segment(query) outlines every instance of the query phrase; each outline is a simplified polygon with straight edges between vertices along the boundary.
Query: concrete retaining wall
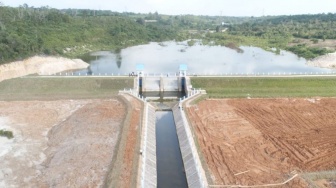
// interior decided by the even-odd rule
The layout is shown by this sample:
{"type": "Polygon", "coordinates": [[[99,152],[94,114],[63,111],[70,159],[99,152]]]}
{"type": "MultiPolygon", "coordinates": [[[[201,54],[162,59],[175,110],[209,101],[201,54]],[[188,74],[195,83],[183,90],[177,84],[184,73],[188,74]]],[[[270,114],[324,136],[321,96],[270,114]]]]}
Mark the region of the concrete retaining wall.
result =
{"type": "Polygon", "coordinates": [[[142,90],[143,92],[158,91],[178,91],[179,89],[178,81],[178,77],[143,77],[142,80],[142,90]]]}
{"type": "Polygon", "coordinates": [[[144,188],[156,188],[157,186],[157,175],[156,154],[156,130],[155,125],[156,121],[155,112],[155,108],[146,102],[145,101],[144,119],[142,137],[142,171],[141,187],[144,188]]]}
{"type": "Polygon", "coordinates": [[[188,187],[193,188],[201,188],[207,186],[207,182],[204,171],[201,164],[190,128],[185,116],[184,111],[180,107],[180,103],[173,108],[174,119],[176,126],[179,143],[183,160],[185,170],[188,184],[188,187]]]}
{"type": "Polygon", "coordinates": [[[186,96],[190,96],[192,91],[192,87],[191,82],[189,77],[185,77],[185,86],[184,84],[185,88],[184,87],[186,95],[186,96]]]}
{"type": "Polygon", "coordinates": [[[179,84],[178,79],[178,77],[164,77],[162,78],[163,80],[163,91],[178,91],[179,87],[178,82],[179,84]]]}
{"type": "Polygon", "coordinates": [[[142,90],[143,92],[154,91],[160,91],[160,78],[158,77],[143,77],[142,80],[142,87],[143,85],[142,90]]]}

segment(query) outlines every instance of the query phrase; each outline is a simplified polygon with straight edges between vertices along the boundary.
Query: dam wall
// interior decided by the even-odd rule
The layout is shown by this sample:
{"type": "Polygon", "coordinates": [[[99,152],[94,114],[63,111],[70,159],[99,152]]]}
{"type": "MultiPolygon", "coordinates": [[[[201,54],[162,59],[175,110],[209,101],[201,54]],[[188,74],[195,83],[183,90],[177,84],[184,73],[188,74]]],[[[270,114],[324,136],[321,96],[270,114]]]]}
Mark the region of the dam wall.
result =
{"type": "Polygon", "coordinates": [[[178,77],[172,76],[174,77],[141,77],[142,83],[142,92],[149,92],[158,91],[162,92],[167,91],[179,91],[181,88],[180,83],[181,85],[180,78],[178,77]]]}

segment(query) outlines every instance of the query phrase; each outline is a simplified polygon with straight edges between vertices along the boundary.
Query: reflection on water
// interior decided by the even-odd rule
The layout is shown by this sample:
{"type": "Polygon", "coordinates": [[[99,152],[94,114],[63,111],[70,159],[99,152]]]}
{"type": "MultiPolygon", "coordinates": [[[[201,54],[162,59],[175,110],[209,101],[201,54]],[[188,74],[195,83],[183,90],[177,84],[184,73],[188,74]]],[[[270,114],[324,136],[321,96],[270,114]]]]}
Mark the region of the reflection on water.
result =
{"type": "Polygon", "coordinates": [[[232,73],[236,74],[277,72],[276,73],[282,73],[326,72],[332,72],[331,69],[312,67],[306,65],[306,60],[286,51],[280,51],[280,55],[260,49],[256,47],[241,47],[244,53],[238,53],[236,50],[219,46],[205,46],[198,44],[191,47],[187,46],[185,42],[181,43],[173,42],[166,42],[162,43],[152,43],[145,45],[130,47],[113,53],[104,51],[92,53],[83,59],[90,63],[90,71],[86,70],[76,71],[82,73],[91,72],[95,74],[126,74],[135,71],[136,64],[140,63],[145,65],[145,72],[150,73],[176,73],[180,64],[188,64],[188,73],[195,74],[228,74],[232,73]]]}

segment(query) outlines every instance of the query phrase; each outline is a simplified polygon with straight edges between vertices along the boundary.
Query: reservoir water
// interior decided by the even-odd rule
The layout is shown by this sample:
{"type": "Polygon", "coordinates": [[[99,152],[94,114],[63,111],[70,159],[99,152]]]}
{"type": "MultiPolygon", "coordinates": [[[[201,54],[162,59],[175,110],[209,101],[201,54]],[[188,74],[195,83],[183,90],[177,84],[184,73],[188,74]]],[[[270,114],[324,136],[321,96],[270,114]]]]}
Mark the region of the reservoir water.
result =
{"type": "Polygon", "coordinates": [[[86,62],[90,63],[90,67],[87,69],[76,71],[73,73],[89,74],[94,74],[123,75],[135,72],[136,64],[144,64],[146,73],[152,73],[175,74],[178,70],[180,64],[188,64],[188,73],[201,75],[224,74],[269,73],[297,73],[314,72],[325,73],[332,72],[332,69],[314,67],[306,65],[306,60],[297,56],[291,52],[281,51],[279,55],[256,47],[241,46],[242,52],[222,46],[208,46],[199,44],[189,47],[186,42],[175,42],[171,41],[169,42],[157,43],[153,42],[148,44],[131,47],[124,49],[117,53],[106,51],[95,52],[88,54],[83,58],[86,62]]]}
{"type": "Polygon", "coordinates": [[[178,140],[177,135],[176,128],[172,111],[156,111],[156,133],[157,167],[157,188],[170,188],[174,187],[183,188],[188,188],[185,172],[178,140]]]}

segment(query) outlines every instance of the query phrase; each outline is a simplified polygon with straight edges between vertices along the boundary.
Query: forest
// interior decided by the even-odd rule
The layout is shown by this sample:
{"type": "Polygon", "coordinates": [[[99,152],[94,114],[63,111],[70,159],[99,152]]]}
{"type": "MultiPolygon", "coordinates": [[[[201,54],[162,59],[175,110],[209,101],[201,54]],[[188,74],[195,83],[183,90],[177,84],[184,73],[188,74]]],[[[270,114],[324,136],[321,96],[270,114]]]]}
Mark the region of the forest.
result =
{"type": "MultiPolygon", "coordinates": [[[[206,45],[220,45],[237,49],[243,45],[248,45],[260,47],[266,50],[276,49],[277,54],[281,49],[290,51],[304,58],[309,59],[334,51],[336,46],[327,48],[323,46],[313,47],[299,41],[311,41],[315,43],[327,40],[336,40],[336,14],[330,13],[326,14],[306,15],[280,16],[246,17],[206,16],[182,15],[162,15],[157,12],[145,14],[125,12],[121,13],[107,10],[69,9],[59,10],[48,7],[31,7],[27,4],[17,7],[9,7],[0,3],[0,64],[16,60],[20,60],[35,55],[59,55],[69,57],[78,57],[88,52],[102,50],[113,50],[117,51],[126,47],[142,44],[172,40],[181,41],[191,39],[199,39],[206,45]]],[[[190,41],[188,45],[194,45],[190,41]]]]}

